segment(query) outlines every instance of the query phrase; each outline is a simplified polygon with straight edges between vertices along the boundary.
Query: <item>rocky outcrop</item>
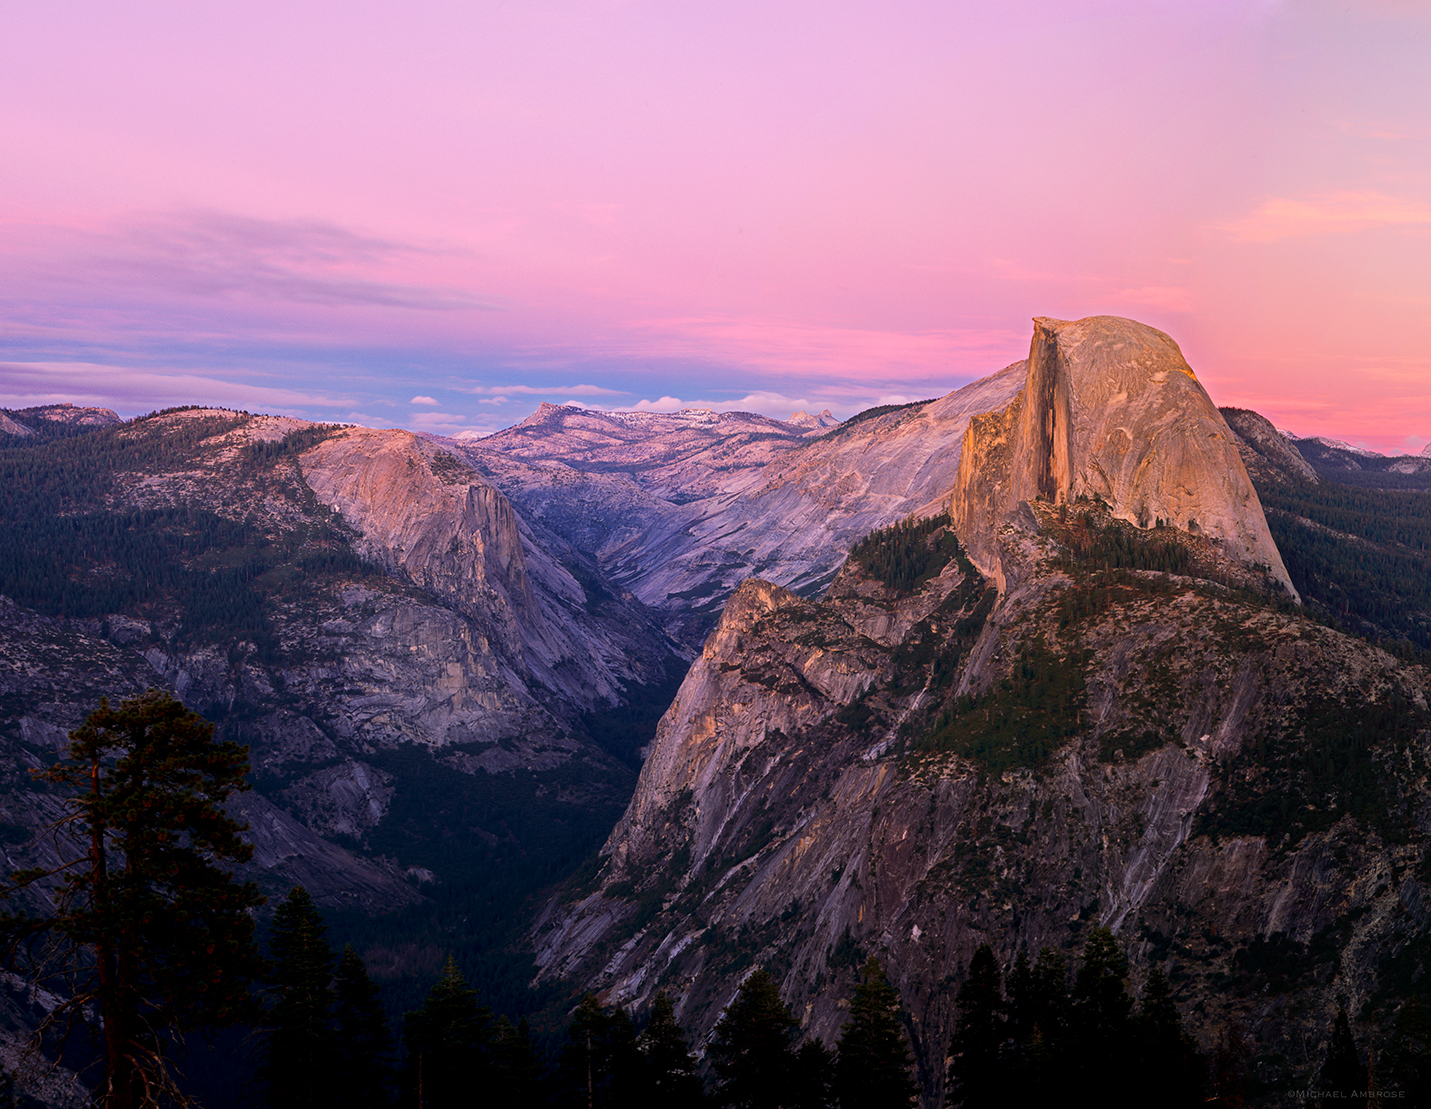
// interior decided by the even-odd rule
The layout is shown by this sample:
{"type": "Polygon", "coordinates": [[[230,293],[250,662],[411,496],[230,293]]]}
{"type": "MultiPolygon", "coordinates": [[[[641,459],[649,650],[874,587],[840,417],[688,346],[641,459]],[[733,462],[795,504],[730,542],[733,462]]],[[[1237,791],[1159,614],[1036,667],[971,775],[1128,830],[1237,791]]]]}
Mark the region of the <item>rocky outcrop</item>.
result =
{"type": "Polygon", "coordinates": [[[1107,504],[1115,516],[1145,529],[1160,521],[1220,541],[1230,558],[1261,567],[1293,597],[1297,595],[1267,528],[1258,497],[1238,453],[1236,438],[1193,374],[1172,339],[1151,327],[1117,317],[1093,317],[1075,322],[1037,318],[1019,408],[998,419],[981,421],[976,434],[966,438],[958,483],[951,501],[956,528],[977,565],[1000,579],[1004,574],[997,531],[1027,502],[1040,499],[1056,505],[1093,497],[1107,504]]]}
{"type": "Polygon", "coordinates": [[[0,412],[0,433],[29,437],[46,424],[53,424],[84,428],[115,426],[123,422],[115,412],[107,408],[87,407],[64,403],[0,412]]]}
{"type": "Polygon", "coordinates": [[[1091,925],[1112,927],[1132,957],[1135,985],[1157,964],[1177,982],[1180,1009],[1205,1047],[1232,1021],[1256,1032],[1252,1064],[1268,1091],[1302,1089],[1320,1063],[1323,1038],[1339,1003],[1360,1012],[1361,1035],[1386,1035],[1410,964],[1431,969],[1431,918],[1403,876],[1421,864],[1431,813],[1424,759],[1431,754],[1431,682],[1426,671],[1313,621],[1267,589],[1267,576],[1291,588],[1238,449],[1294,467],[1255,420],[1238,416],[1242,441],[1215,410],[1168,337],[1127,320],[1038,321],[1029,362],[1003,372],[1001,403],[968,407],[950,516],[967,552],[949,552],[947,534],[905,531],[904,565],[919,551],[945,551],[945,565],[903,593],[852,560],[819,602],[759,580],[738,588],[660,726],[630,806],[605,845],[603,871],[550,903],[533,933],[543,976],[570,978],[638,1010],[664,989],[702,1042],[750,965],[772,968],[807,1035],[834,1040],[863,955],[879,954],[902,993],[927,1105],[939,1105],[959,981],[977,945],[989,941],[1006,966],[1019,950],[1075,949],[1091,925]]]}
{"type": "Polygon", "coordinates": [[[837,425],[841,422],[827,408],[817,415],[801,410],[791,414],[785,422],[794,426],[818,432],[837,425]]]}
{"type": "Polygon", "coordinates": [[[1318,484],[1320,480],[1316,472],[1287,437],[1279,431],[1264,417],[1249,410],[1233,408],[1223,408],[1219,410],[1236,436],[1239,452],[1250,475],[1257,483],[1281,481],[1289,478],[1318,484]]]}

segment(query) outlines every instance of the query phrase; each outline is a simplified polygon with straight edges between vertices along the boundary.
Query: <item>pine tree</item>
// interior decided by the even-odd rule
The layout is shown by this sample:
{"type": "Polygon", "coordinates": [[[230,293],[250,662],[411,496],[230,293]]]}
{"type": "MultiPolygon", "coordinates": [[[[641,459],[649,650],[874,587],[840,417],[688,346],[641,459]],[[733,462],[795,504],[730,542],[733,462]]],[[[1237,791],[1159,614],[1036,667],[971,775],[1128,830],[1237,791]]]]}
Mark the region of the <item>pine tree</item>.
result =
{"type": "Polygon", "coordinates": [[[1343,1006],[1337,1012],[1327,1056],[1320,1074],[1320,1089],[1333,1094],[1334,1098],[1323,1099],[1325,1105],[1351,1106],[1364,1103],[1364,1097],[1355,1101],[1350,1100],[1353,1093],[1367,1090],[1367,1070],[1360,1060],[1346,1010],[1343,1006]]]}
{"type": "Polygon", "coordinates": [[[866,962],[850,1008],[851,1019],[844,1026],[837,1047],[836,1080],[841,1109],[906,1109],[914,1103],[919,1087],[912,1077],[913,1061],[899,1020],[900,1000],[878,960],[872,956],[866,962]]]}
{"type": "Polygon", "coordinates": [[[718,1022],[709,1052],[718,1081],[716,1103],[736,1109],[783,1109],[793,1104],[790,1087],[795,1058],[791,1042],[796,1022],[781,1000],[774,978],[762,968],[748,976],[718,1022]]]}
{"type": "Polygon", "coordinates": [[[389,1086],[391,1077],[387,1060],[392,1048],[392,1037],[380,999],[380,989],[371,979],[363,961],[348,945],[339,959],[333,983],[335,1032],[334,1104],[341,1107],[355,1106],[364,1109],[374,1109],[390,1104],[389,1086]]]}
{"type": "MultiPolygon", "coordinates": [[[[1000,971],[990,945],[984,944],[977,949],[970,962],[967,974],[957,996],[959,1015],[949,1050],[951,1059],[948,1080],[949,1104],[976,1107],[995,1103],[1001,1092],[1006,1092],[1004,1062],[1001,1056],[1006,1033],[1000,971]]],[[[1023,959],[1023,976],[1032,982],[1026,955],[1023,959]]]]}
{"type": "Polygon", "coordinates": [[[498,1017],[494,1039],[494,1076],[492,1102],[497,1105],[532,1107],[543,1105],[547,1100],[545,1085],[545,1067],[532,1041],[528,1022],[523,1017],[515,1027],[504,1017],[498,1017]]]}
{"type": "Polygon", "coordinates": [[[1200,1105],[1204,1101],[1206,1078],[1205,1063],[1185,1031],[1173,1000],[1171,985],[1160,968],[1153,968],[1144,989],[1136,1022],[1136,1049],[1134,1094],[1145,1101],[1155,1090],[1158,1102],[1173,1109],[1200,1105]]]}
{"type": "Polygon", "coordinates": [[[790,1101],[791,1109],[837,1109],[839,1099],[836,1087],[836,1054],[818,1039],[812,1038],[803,1042],[795,1052],[793,1079],[794,1091],[790,1101]]]}
{"type": "Polygon", "coordinates": [[[640,1051],[635,1027],[624,1007],[618,1006],[607,1016],[605,1036],[606,1063],[609,1074],[608,1095],[605,1103],[613,1107],[633,1105],[644,1096],[647,1076],[645,1058],[640,1051]]]}
{"type": "Polygon", "coordinates": [[[1099,927],[1092,929],[1085,944],[1081,965],[1075,981],[1073,995],[1074,1017],[1083,1035],[1092,1041],[1103,1044],[1117,1043],[1126,1037],[1129,1017],[1133,1004],[1127,985],[1128,969],[1127,960],[1110,929],[1099,927]]]}
{"type": "Polygon", "coordinates": [[[607,1046],[609,1014],[593,993],[587,993],[578,1004],[567,1027],[567,1041],[562,1050],[558,1068],[559,1104],[570,1107],[605,1106],[610,1079],[609,1053],[607,1046]]]}
{"type": "Polygon", "coordinates": [[[36,776],[73,790],[68,813],[56,826],[88,850],[54,868],[40,868],[13,874],[10,894],[46,878],[59,877],[43,916],[5,916],[12,955],[44,951],[30,970],[52,990],[67,980],[67,997],[45,1018],[50,1029],[60,1029],[94,1008],[100,1017],[104,1072],[95,1097],[107,1109],[129,1109],[176,1093],[165,1052],[169,1045],[190,1030],[228,1026],[253,1014],[249,984],[262,967],[253,938],[252,910],[264,901],[253,882],[238,883],[221,864],[248,861],[253,848],[241,838],[245,827],[225,814],[224,801],[247,788],[247,750],[238,744],[213,741],[214,727],[167,694],[152,690],[113,709],[106,700],[70,737],[69,759],[36,776]]]}
{"type": "Polygon", "coordinates": [[[1006,986],[1007,990],[1006,1015],[1008,1023],[1008,1034],[1017,1044],[1033,1036],[1036,1020],[1034,1009],[1034,997],[1035,991],[1033,969],[1026,951],[1020,950],[1008,975],[1006,986]]]}
{"type": "Polygon", "coordinates": [[[1084,946],[1082,962],[1075,980],[1072,998],[1073,1035],[1070,1044],[1076,1052],[1077,1074],[1086,1089],[1099,1089],[1108,1104],[1124,1105],[1131,1095],[1129,1058],[1131,998],[1127,983],[1128,971],[1127,960],[1110,929],[1095,926],[1090,932],[1084,946]]]}
{"type": "Polygon", "coordinates": [[[1014,1044],[1006,1073],[1010,1075],[1009,1100],[1029,1104],[1051,1103],[1067,1093],[1070,1063],[1070,1006],[1066,964],[1060,952],[1044,947],[1030,968],[1026,956],[1016,963],[1009,982],[1014,1044]]]}
{"type": "Polygon", "coordinates": [[[665,991],[656,995],[650,1019],[639,1040],[639,1046],[645,1056],[650,1085],[648,1102],[653,1109],[670,1105],[699,1106],[704,1098],[703,1086],[696,1072],[697,1064],[682,1030],[675,1017],[674,1007],[665,991]]]}
{"type": "Polygon", "coordinates": [[[332,987],[333,956],[325,940],[326,927],[307,890],[295,886],[275,912],[269,943],[274,969],[271,979],[277,1000],[269,1015],[270,1029],[266,1044],[266,1062],[259,1074],[267,1084],[268,1104],[274,1109],[303,1109],[331,1103],[334,1054],[336,1045],[329,1021],[334,998],[332,987]]]}
{"type": "Polygon", "coordinates": [[[420,1010],[406,1014],[404,1021],[404,1043],[407,1057],[406,1090],[412,1104],[422,1109],[457,1109],[470,1103],[472,1088],[485,1088],[491,1077],[490,1042],[494,1034],[491,1010],[479,1004],[478,991],[468,985],[453,957],[448,957],[441,975],[420,1010]]]}

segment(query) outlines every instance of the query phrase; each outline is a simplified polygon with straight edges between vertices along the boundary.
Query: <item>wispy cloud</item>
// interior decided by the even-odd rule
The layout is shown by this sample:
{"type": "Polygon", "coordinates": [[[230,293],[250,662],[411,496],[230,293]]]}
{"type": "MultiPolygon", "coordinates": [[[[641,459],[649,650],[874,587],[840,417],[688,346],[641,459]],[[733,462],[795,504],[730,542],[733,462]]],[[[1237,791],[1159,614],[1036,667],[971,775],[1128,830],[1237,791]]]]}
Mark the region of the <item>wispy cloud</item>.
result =
{"type": "Polygon", "coordinates": [[[626,391],[585,384],[578,384],[571,386],[542,386],[520,385],[494,386],[452,386],[457,391],[477,395],[526,395],[549,396],[555,395],[568,396],[614,396],[629,395],[626,391]]]}
{"type": "Polygon", "coordinates": [[[339,225],[311,220],[272,220],[212,211],[179,211],[146,216],[100,228],[17,225],[5,229],[12,271],[23,267],[41,279],[132,292],[142,288],[182,297],[241,298],[326,306],[382,307],[436,311],[498,309],[498,301],[461,289],[427,283],[395,281],[393,276],[422,266],[444,252],[435,247],[372,236],[339,225]]]}
{"type": "Polygon", "coordinates": [[[441,403],[432,397],[423,395],[416,395],[411,398],[409,403],[413,405],[435,406],[439,406],[441,403]]]}
{"type": "Polygon", "coordinates": [[[182,403],[212,404],[232,408],[284,412],[352,406],[355,402],[350,395],[265,386],[229,380],[197,371],[160,372],[151,369],[78,362],[6,362],[0,362],[0,406],[21,407],[64,402],[113,408],[124,413],[135,413],[182,403]]]}
{"type": "Polygon", "coordinates": [[[1242,241],[1263,243],[1330,234],[1345,234],[1370,229],[1392,227],[1408,228],[1431,227],[1431,204],[1396,197],[1373,191],[1341,191],[1301,197],[1270,197],[1246,218],[1218,226],[1233,238],[1242,241]]]}

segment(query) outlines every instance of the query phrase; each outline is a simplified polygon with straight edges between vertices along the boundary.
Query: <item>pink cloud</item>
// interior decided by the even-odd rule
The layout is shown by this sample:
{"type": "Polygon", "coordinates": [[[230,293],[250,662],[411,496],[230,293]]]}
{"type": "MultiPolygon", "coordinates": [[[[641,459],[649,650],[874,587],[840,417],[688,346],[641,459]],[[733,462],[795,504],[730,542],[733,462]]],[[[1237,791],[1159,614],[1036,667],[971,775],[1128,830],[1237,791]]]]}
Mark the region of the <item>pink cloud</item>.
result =
{"type": "Polygon", "coordinates": [[[1431,202],[1400,198],[1368,190],[1335,192],[1299,198],[1271,196],[1246,218],[1221,225],[1233,238],[1246,242],[1263,243],[1322,235],[1338,235],[1379,228],[1419,229],[1431,227],[1431,202]]]}

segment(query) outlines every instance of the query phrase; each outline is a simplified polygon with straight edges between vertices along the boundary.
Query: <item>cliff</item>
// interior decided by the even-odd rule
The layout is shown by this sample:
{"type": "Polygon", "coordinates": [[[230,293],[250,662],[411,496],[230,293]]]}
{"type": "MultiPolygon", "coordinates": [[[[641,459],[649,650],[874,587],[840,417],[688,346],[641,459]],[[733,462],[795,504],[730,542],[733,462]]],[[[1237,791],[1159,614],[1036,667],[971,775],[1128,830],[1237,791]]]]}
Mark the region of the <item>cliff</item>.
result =
{"type": "Polygon", "coordinates": [[[955,525],[976,564],[999,580],[1004,574],[997,533],[1026,501],[1041,500],[1057,505],[1095,497],[1108,505],[1114,516],[1146,529],[1159,521],[1218,541],[1231,559],[1261,567],[1295,599],[1296,593],[1265,523],[1258,497],[1239,454],[1236,438],[1170,337],[1152,328],[1118,317],[1093,317],[1075,322],[1036,318],[1024,384],[1017,406],[979,420],[964,441],[959,477],[950,502],[955,525]]]}

